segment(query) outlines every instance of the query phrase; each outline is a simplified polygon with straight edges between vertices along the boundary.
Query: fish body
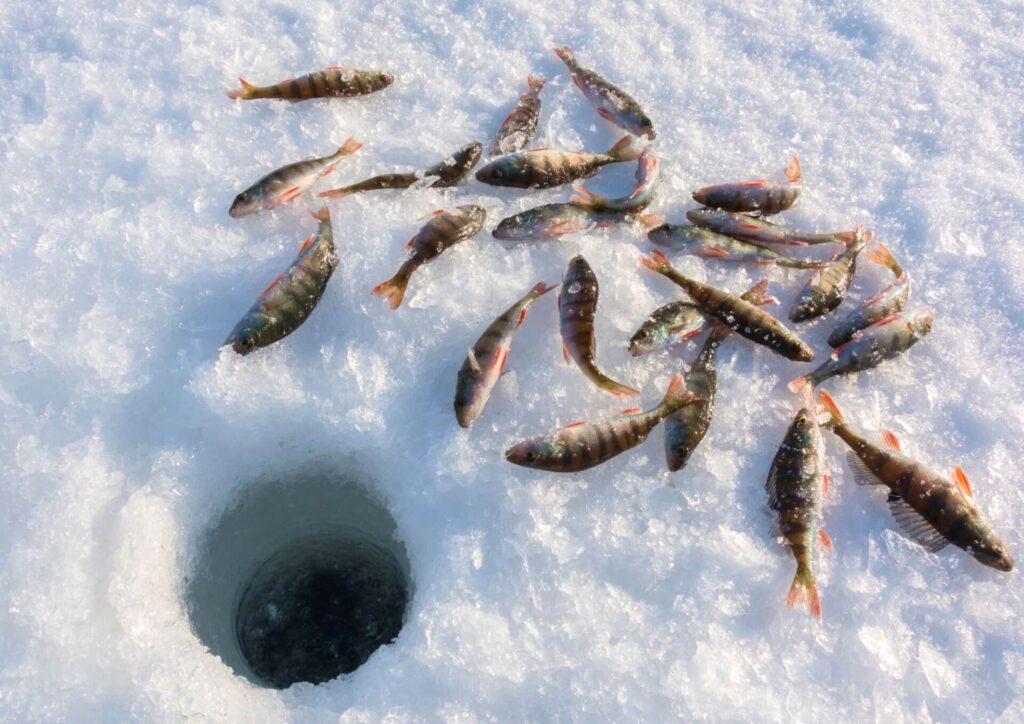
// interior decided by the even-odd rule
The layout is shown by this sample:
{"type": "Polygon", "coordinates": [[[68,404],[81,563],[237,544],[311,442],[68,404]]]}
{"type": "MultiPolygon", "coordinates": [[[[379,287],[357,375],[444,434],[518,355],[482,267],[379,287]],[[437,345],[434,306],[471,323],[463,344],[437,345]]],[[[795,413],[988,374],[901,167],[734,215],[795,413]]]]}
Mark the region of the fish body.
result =
{"type": "Polygon", "coordinates": [[[329,212],[325,207],[313,215],[319,222],[318,230],[304,242],[295,261],[264,290],[253,305],[233,329],[225,343],[231,345],[235,352],[244,355],[283,339],[301,326],[317,305],[338,262],[329,212]]]}
{"type": "Polygon", "coordinates": [[[594,423],[582,422],[564,427],[552,434],[533,437],[514,446],[506,452],[506,459],[513,464],[555,472],[578,472],[598,465],[643,442],[658,423],[681,407],[695,402],[687,391],[681,375],[675,375],[661,404],[648,411],[626,411],[619,415],[594,423]]]}
{"type": "Polygon", "coordinates": [[[653,125],[640,106],[632,97],[593,71],[580,66],[571,47],[567,45],[560,48],[555,48],[554,52],[569,68],[573,82],[591,103],[602,118],[634,135],[654,140],[656,135],[653,125]]]}
{"type": "Polygon", "coordinates": [[[858,228],[858,233],[846,249],[825,266],[814,273],[799,294],[790,311],[789,316],[790,321],[797,322],[809,320],[823,315],[837,308],[845,298],[856,269],[857,257],[861,251],[873,238],[873,232],[863,232],[862,228],[858,228]]]}
{"type": "Polygon", "coordinates": [[[552,203],[529,209],[502,220],[491,232],[496,239],[517,241],[534,240],[546,240],[588,230],[600,225],[610,225],[625,216],[596,212],[587,207],[572,203],[552,203]]]}
{"type": "Polygon", "coordinates": [[[526,148],[535,136],[541,109],[540,93],[546,82],[544,77],[527,76],[528,91],[521,95],[516,106],[503,121],[490,150],[491,155],[501,155],[517,152],[526,148]]]}
{"type": "Polygon", "coordinates": [[[815,386],[832,377],[855,373],[876,367],[884,361],[900,355],[931,331],[934,316],[930,310],[923,310],[911,316],[898,314],[878,322],[856,333],[851,340],[834,350],[829,358],[815,370],[790,382],[788,387],[795,392],[809,386],[815,386]]]}
{"type": "Polygon", "coordinates": [[[738,296],[688,278],[679,273],[661,252],[654,251],[651,258],[641,259],[644,265],[668,278],[684,289],[705,314],[717,318],[731,330],[752,341],[762,345],[794,361],[811,361],[814,357],[814,351],[792,331],[768,313],[738,296]]]}
{"type": "Polygon", "coordinates": [[[294,199],[311,186],[321,177],[334,171],[340,161],[358,150],[362,145],[349,137],[335,153],[329,156],[301,161],[284,166],[266,175],[236,197],[228,212],[234,218],[240,218],[264,210],[270,209],[294,199]]]}
{"type": "Polygon", "coordinates": [[[843,318],[829,336],[828,343],[831,347],[838,347],[850,341],[857,332],[901,312],[907,303],[911,288],[910,277],[897,261],[887,247],[880,243],[875,248],[864,253],[869,259],[890,269],[897,278],[890,286],[868,299],[843,318]]]}
{"type": "Polygon", "coordinates": [[[636,213],[645,209],[653,201],[655,189],[660,175],[660,162],[649,149],[644,151],[638,159],[635,177],[638,184],[628,196],[616,198],[609,198],[598,195],[581,186],[574,186],[575,195],[570,199],[570,203],[582,205],[594,211],[604,212],[636,213]]]}
{"type": "Polygon", "coordinates": [[[318,193],[321,198],[340,198],[356,193],[375,190],[408,188],[420,182],[424,183],[432,177],[437,177],[435,181],[427,185],[431,188],[445,188],[457,185],[478,162],[482,154],[482,143],[473,142],[461,148],[452,155],[422,172],[403,172],[378,175],[357,183],[318,193]]]}
{"type": "Polygon", "coordinates": [[[787,600],[791,608],[805,601],[812,614],[821,618],[821,606],[814,575],[815,544],[818,539],[830,545],[820,526],[822,493],[826,485],[822,437],[815,412],[805,407],[798,412],[773,460],[766,483],[769,507],[778,514],[773,533],[785,539],[796,560],[797,568],[787,600]]]}
{"type": "Polygon", "coordinates": [[[692,223],[718,233],[758,244],[769,244],[801,246],[828,243],[840,243],[846,245],[855,235],[855,231],[845,231],[830,233],[808,233],[778,225],[749,214],[732,212],[713,208],[701,208],[687,211],[687,218],[692,223]]]}
{"type": "Polygon", "coordinates": [[[757,212],[764,216],[775,214],[792,207],[798,200],[801,190],[802,174],[798,158],[794,154],[785,170],[788,182],[775,182],[763,180],[755,180],[707,186],[693,193],[693,198],[702,205],[734,212],[757,212]]]}
{"type": "Polygon", "coordinates": [[[539,149],[514,153],[492,160],[476,172],[476,178],[483,183],[496,186],[523,188],[549,188],[592,176],[598,169],[607,164],[635,160],[643,151],[634,146],[629,136],[625,136],[605,153],[574,152],[539,149]]]}
{"type": "Polygon", "coordinates": [[[393,310],[402,302],[409,280],[416,269],[440,256],[447,249],[479,232],[486,218],[486,211],[481,207],[473,205],[463,205],[451,211],[438,211],[431,219],[409,242],[407,246],[411,250],[409,255],[392,278],[374,287],[370,294],[377,296],[383,296],[393,310]]]}
{"type": "Polygon", "coordinates": [[[482,412],[504,368],[514,335],[524,320],[533,302],[555,287],[538,283],[530,291],[490,324],[484,333],[468,351],[467,357],[458,373],[454,406],[457,421],[462,428],[469,428],[482,412]]]}
{"type": "Polygon", "coordinates": [[[706,258],[777,266],[801,269],[812,269],[821,268],[824,262],[798,259],[781,254],[766,247],[711,231],[699,226],[664,224],[648,232],[648,238],[653,244],[674,250],[692,254],[706,258]]]}
{"type": "Polygon", "coordinates": [[[304,76],[282,81],[274,85],[259,87],[240,79],[241,89],[229,91],[226,95],[232,99],[250,100],[259,99],[279,99],[293,101],[301,101],[315,98],[348,97],[366,95],[384,89],[393,83],[394,75],[380,71],[368,71],[350,68],[330,67],[304,76]]]}
{"type": "Polygon", "coordinates": [[[707,321],[705,316],[696,305],[682,301],[676,301],[658,308],[647,318],[630,340],[628,349],[634,357],[657,350],[664,349],[696,335],[703,329],[707,321]]]}
{"type": "Polygon", "coordinates": [[[944,475],[902,453],[899,441],[893,433],[886,431],[880,444],[865,438],[847,423],[835,402],[826,392],[821,391],[820,398],[830,419],[822,423],[847,444],[851,451],[848,460],[857,483],[863,485],[883,485],[888,488],[890,509],[903,531],[927,550],[935,553],[950,543],[966,551],[982,564],[1001,571],[1011,571],[1014,566],[1014,560],[1008,549],[976,506],[966,474],[958,466],[951,477],[944,475]]]}
{"type": "Polygon", "coordinates": [[[598,299],[598,282],[593,270],[581,254],[571,259],[558,298],[560,318],[560,328],[563,344],[563,353],[566,360],[573,359],[584,375],[602,389],[614,395],[638,395],[638,391],[614,381],[601,372],[596,366],[595,353],[596,344],[594,324],[598,299]]]}

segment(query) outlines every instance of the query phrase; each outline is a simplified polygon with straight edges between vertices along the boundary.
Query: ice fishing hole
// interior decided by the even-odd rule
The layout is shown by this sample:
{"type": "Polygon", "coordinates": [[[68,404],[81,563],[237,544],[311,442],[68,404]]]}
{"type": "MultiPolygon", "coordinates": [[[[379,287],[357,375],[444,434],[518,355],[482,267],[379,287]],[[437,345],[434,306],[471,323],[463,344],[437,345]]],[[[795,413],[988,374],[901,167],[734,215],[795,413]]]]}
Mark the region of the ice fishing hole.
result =
{"type": "Polygon", "coordinates": [[[393,641],[401,630],[411,593],[410,569],[405,549],[398,537],[394,520],[379,500],[347,473],[321,471],[300,474],[287,480],[255,481],[244,488],[236,504],[225,512],[199,541],[194,570],[187,583],[187,598],[194,631],[204,644],[238,674],[261,686],[282,689],[299,682],[321,683],[357,669],[381,646],[393,641]]]}

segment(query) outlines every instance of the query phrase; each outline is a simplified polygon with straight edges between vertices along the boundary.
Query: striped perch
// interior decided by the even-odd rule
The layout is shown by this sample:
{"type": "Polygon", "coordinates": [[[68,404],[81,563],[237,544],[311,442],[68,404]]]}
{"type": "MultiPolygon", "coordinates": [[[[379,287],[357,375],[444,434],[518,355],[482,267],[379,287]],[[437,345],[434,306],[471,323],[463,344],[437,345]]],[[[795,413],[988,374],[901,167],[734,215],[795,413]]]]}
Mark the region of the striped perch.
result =
{"type": "Polygon", "coordinates": [[[857,257],[864,247],[874,239],[874,232],[866,231],[859,226],[854,238],[843,251],[826,265],[813,273],[793,304],[789,316],[790,321],[801,322],[822,316],[836,309],[844,300],[856,270],[857,257]]]}
{"type": "Polygon", "coordinates": [[[702,188],[692,194],[693,198],[702,205],[734,212],[758,212],[763,216],[778,213],[794,206],[798,199],[801,191],[802,172],[797,156],[793,155],[785,170],[788,182],[774,182],[763,180],[755,180],[715,185],[702,188]]]}
{"type": "Polygon", "coordinates": [[[865,252],[865,256],[870,260],[889,269],[896,277],[895,281],[888,287],[865,301],[841,320],[828,338],[828,344],[834,348],[838,348],[851,340],[856,333],[901,312],[907,303],[911,287],[910,277],[886,246],[879,242],[874,249],[865,252]]]}
{"type": "Polygon", "coordinates": [[[528,146],[535,136],[541,109],[540,93],[546,82],[543,77],[527,75],[528,90],[521,95],[515,107],[503,121],[490,150],[490,155],[498,155],[512,153],[522,150],[528,146]]]}
{"type": "Polygon", "coordinates": [[[429,188],[445,188],[457,185],[479,161],[482,153],[482,143],[473,142],[461,148],[451,156],[441,161],[422,172],[407,172],[378,175],[357,183],[319,193],[320,198],[340,198],[356,193],[374,190],[408,188],[419,182],[425,183],[432,177],[436,177],[435,181],[429,184],[429,188]]]}
{"type": "Polygon", "coordinates": [[[752,215],[709,208],[701,208],[687,211],[686,216],[690,222],[715,232],[754,243],[802,246],[827,243],[841,243],[845,245],[854,238],[856,231],[845,231],[830,233],[814,233],[804,232],[772,223],[752,215]]]}
{"type": "Polygon", "coordinates": [[[357,69],[340,67],[330,67],[296,78],[283,80],[276,84],[268,86],[256,86],[240,78],[241,89],[226,92],[229,98],[242,100],[275,99],[299,101],[317,98],[348,97],[366,95],[384,89],[393,83],[395,77],[389,73],[378,71],[366,71],[357,69]]]}
{"type": "Polygon", "coordinates": [[[624,136],[605,153],[575,152],[538,149],[515,153],[500,157],[488,163],[476,173],[476,178],[483,183],[495,186],[523,188],[549,188],[592,176],[606,164],[636,160],[644,150],[634,145],[630,136],[624,136]]]}

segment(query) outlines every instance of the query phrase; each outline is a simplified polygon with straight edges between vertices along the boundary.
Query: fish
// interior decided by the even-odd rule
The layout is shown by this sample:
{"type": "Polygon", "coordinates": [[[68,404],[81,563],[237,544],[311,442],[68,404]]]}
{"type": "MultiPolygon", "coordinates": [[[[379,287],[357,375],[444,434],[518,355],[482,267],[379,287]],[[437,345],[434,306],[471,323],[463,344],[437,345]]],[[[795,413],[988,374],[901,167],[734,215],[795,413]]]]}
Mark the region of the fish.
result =
{"type": "Polygon", "coordinates": [[[558,296],[563,353],[566,362],[574,360],[585,376],[606,392],[618,396],[639,395],[638,391],[611,379],[597,369],[595,358],[596,345],[594,323],[598,299],[598,283],[595,273],[581,254],[571,259],[558,296]]]}
{"type": "Polygon", "coordinates": [[[654,140],[656,136],[653,124],[637,102],[628,94],[593,71],[580,66],[570,45],[552,49],[569,69],[574,83],[595,108],[600,117],[634,135],[654,140]]]}
{"type": "Polygon", "coordinates": [[[829,233],[810,233],[788,228],[749,214],[732,212],[711,208],[701,208],[688,211],[686,215],[690,222],[718,233],[758,244],[769,244],[803,246],[830,243],[838,243],[846,245],[854,238],[855,231],[844,231],[829,233]]]}
{"type": "Polygon", "coordinates": [[[886,360],[891,359],[903,353],[931,331],[934,318],[933,311],[923,310],[909,316],[900,313],[878,321],[866,328],[855,333],[851,340],[833,350],[829,358],[815,370],[792,380],[788,386],[791,391],[798,392],[807,387],[813,387],[832,377],[855,373],[876,367],[886,360]]]}
{"type": "Polygon", "coordinates": [[[997,570],[1007,572],[1014,568],[1014,560],[1009,550],[976,506],[971,486],[966,474],[959,465],[949,477],[903,454],[901,444],[895,433],[883,431],[881,444],[874,442],[861,435],[848,424],[834,399],[826,391],[819,391],[819,399],[828,418],[821,423],[850,447],[847,457],[856,482],[861,485],[883,485],[889,489],[888,506],[904,533],[930,552],[937,552],[951,543],[969,553],[980,563],[997,570]]]}
{"type": "Polygon", "coordinates": [[[877,322],[900,312],[904,309],[909,297],[911,286],[910,277],[887,247],[879,242],[874,248],[865,252],[868,259],[889,269],[896,277],[895,281],[888,287],[865,301],[843,318],[829,336],[828,343],[833,348],[838,347],[851,340],[857,332],[877,322]]]}
{"type": "Polygon", "coordinates": [[[825,470],[822,435],[812,401],[809,407],[801,408],[791,424],[774,458],[765,484],[769,508],[777,513],[777,519],[772,531],[773,536],[783,538],[791,550],[798,566],[787,597],[787,605],[792,608],[806,602],[809,611],[817,618],[821,619],[822,611],[814,573],[815,543],[819,542],[827,549],[832,550],[832,542],[821,526],[822,495],[828,490],[828,477],[825,470]]]}
{"type": "Polygon", "coordinates": [[[577,472],[594,467],[642,443],[657,424],[684,405],[693,404],[696,400],[687,392],[682,375],[678,374],[673,377],[662,402],[647,412],[634,407],[613,417],[596,422],[578,422],[564,427],[551,434],[532,437],[509,448],[505,454],[506,460],[517,465],[554,472],[577,472]]]}
{"type": "Polygon", "coordinates": [[[474,205],[462,205],[451,211],[437,210],[433,216],[408,243],[406,247],[411,250],[409,255],[392,278],[375,286],[371,291],[372,296],[382,296],[388,303],[391,309],[397,309],[401,304],[409,281],[414,271],[421,266],[432,261],[454,245],[477,234],[482,228],[486,218],[486,212],[482,207],[474,205]]]}
{"type": "Polygon", "coordinates": [[[518,103],[503,121],[490,149],[491,155],[509,154],[523,150],[528,146],[535,136],[541,109],[540,93],[547,81],[542,77],[527,75],[528,90],[519,97],[518,103]]]}
{"type": "Polygon", "coordinates": [[[814,359],[814,351],[792,331],[768,313],[747,301],[730,293],[688,278],[678,272],[663,253],[655,250],[650,257],[641,259],[643,265],[665,276],[684,289],[705,314],[719,319],[734,332],[787,358],[796,361],[810,361],[814,359]]]}
{"type": "Polygon", "coordinates": [[[617,198],[609,198],[595,194],[581,185],[573,185],[575,195],[570,198],[570,203],[577,204],[598,212],[636,213],[645,209],[652,203],[656,186],[660,175],[660,161],[646,148],[639,157],[635,177],[637,185],[628,196],[617,198]]]}
{"type": "Polygon", "coordinates": [[[325,157],[306,160],[286,165],[264,176],[235,198],[229,210],[229,215],[234,218],[239,218],[289,202],[296,198],[304,191],[310,187],[321,177],[334,171],[341,160],[351,155],[363,146],[350,137],[338,149],[334,154],[325,157]]]}
{"type": "Polygon", "coordinates": [[[844,251],[835,256],[826,266],[814,272],[798,295],[789,313],[789,319],[793,322],[801,322],[822,316],[836,309],[843,301],[855,273],[857,256],[874,237],[872,231],[864,232],[862,227],[858,227],[857,234],[844,251]]]}
{"type": "Polygon", "coordinates": [[[295,260],[285,272],[275,278],[259,296],[253,305],[232,330],[225,343],[240,355],[246,355],[255,350],[272,344],[291,334],[303,324],[317,305],[339,261],[333,238],[331,219],[328,209],[323,208],[312,214],[318,222],[318,230],[304,241],[295,260]]]}
{"type": "MultiPolygon", "coordinates": [[[[684,407],[669,416],[665,423],[665,451],[667,465],[670,471],[677,471],[683,468],[694,451],[703,439],[711,423],[715,402],[717,383],[717,373],[715,363],[716,352],[721,343],[731,334],[731,330],[716,319],[710,325],[710,331],[700,352],[689,369],[685,378],[687,390],[699,400],[695,403],[684,407]]],[[[777,300],[767,294],[768,280],[761,280],[741,295],[741,299],[757,306],[777,303],[777,300]]]]}
{"type": "Polygon", "coordinates": [[[481,414],[498,380],[503,372],[514,335],[525,319],[529,309],[537,299],[556,287],[539,282],[522,298],[515,303],[488,326],[484,333],[467,352],[467,357],[458,373],[454,406],[456,416],[459,426],[469,428],[481,414]]]}
{"type": "Polygon", "coordinates": [[[240,78],[241,89],[228,91],[227,98],[246,100],[265,99],[277,99],[297,101],[319,98],[360,96],[379,91],[391,85],[395,79],[392,74],[381,71],[370,71],[334,66],[296,78],[284,80],[276,84],[262,87],[256,86],[240,78]]]}
{"type": "Polygon", "coordinates": [[[637,159],[643,150],[633,144],[630,136],[624,136],[605,153],[556,151],[543,148],[514,153],[494,159],[476,171],[476,179],[487,185],[522,188],[549,188],[592,176],[603,166],[612,163],[625,162],[637,159]]]}
{"type": "Polygon", "coordinates": [[[817,269],[822,267],[826,262],[798,259],[784,255],[762,246],[708,230],[699,226],[664,224],[648,232],[648,237],[652,244],[677,251],[690,253],[704,258],[743,262],[800,269],[817,269]]]}
{"type": "Polygon", "coordinates": [[[551,203],[529,209],[502,220],[492,231],[493,238],[511,241],[546,240],[592,229],[599,226],[610,226],[626,217],[622,214],[616,215],[596,212],[587,207],[572,203],[551,203]]]}
{"type": "Polygon", "coordinates": [[[734,212],[750,212],[755,211],[764,216],[775,214],[795,206],[801,191],[802,173],[798,157],[794,154],[785,170],[788,182],[774,182],[763,180],[755,180],[709,186],[700,189],[692,194],[693,198],[702,205],[734,212]]]}
{"type": "Polygon", "coordinates": [[[629,341],[629,351],[635,357],[657,350],[664,349],[696,335],[705,327],[707,319],[696,305],[682,301],[675,301],[658,308],[648,317],[629,341]]]}
{"type": "Polygon", "coordinates": [[[449,157],[421,172],[404,172],[378,175],[357,183],[321,192],[317,196],[335,199],[362,192],[385,189],[404,189],[420,183],[425,183],[431,178],[436,177],[435,181],[426,185],[430,188],[444,188],[456,186],[480,160],[483,147],[479,142],[472,142],[461,148],[449,157]]]}

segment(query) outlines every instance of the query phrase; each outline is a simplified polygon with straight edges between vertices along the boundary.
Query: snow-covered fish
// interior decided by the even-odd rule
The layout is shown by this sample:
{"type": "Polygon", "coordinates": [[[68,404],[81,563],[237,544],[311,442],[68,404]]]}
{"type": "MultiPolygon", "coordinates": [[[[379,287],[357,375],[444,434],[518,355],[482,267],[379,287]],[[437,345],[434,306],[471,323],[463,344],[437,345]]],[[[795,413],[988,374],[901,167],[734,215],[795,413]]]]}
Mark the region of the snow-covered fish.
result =
{"type": "Polygon", "coordinates": [[[896,314],[855,333],[850,341],[833,350],[831,356],[817,369],[790,382],[788,388],[796,393],[808,386],[815,386],[832,377],[855,373],[876,367],[886,360],[891,359],[903,353],[931,331],[934,315],[930,310],[922,310],[911,316],[896,314]]]}
{"type": "Polygon", "coordinates": [[[577,204],[599,212],[611,212],[638,213],[650,205],[654,198],[654,193],[660,174],[660,162],[649,149],[644,151],[638,159],[635,177],[638,185],[626,196],[618,198],[609,198],[598,195],[579,185],[573,185],[576,194],[570,199],[570,203],[577,204]]]}
{"type": "Polygon", "coordinates": [[[653,141],[656,135],[652,123],[640,106],[632,97],[593,71],[580,66],[571,47],[567,45],[562,47],[553,49],[555,53],[569,68],[573,82],[584,95],[594,106],[598,114],[604,119],[636,136],[644,136],[653,141]]]}
{"type": "Polygon", "coordinates": [[[403,172],[379,175],[357,183],[319,193],[320,198],[340,198],[356,193],[375,190],[408,188],[418,183],[424,183],[430,188],[445,188],[457,185],[479,161],[483,146],[478,142],[473,142],[461,148],[452,155],[422,172],[403,172]],[[428,184],[429,179],[435,176],[436,180],[428,184]]]}
{"type": "Polygon", "coordinates": [[[865,252],[868,259],[891,270],[896,278],[891,285],[861,304],[842,319],[827,339],[830,347],[839,347],[852,339],[855,333],[883,319],[893,316],[903,310],[909,297],[911,284],[909,275],[901,266],[888,248],[878,242],[874,248],[865,252]]]}
{"type": "Polygon", "coordinates": [[[712,208],[701,208],[688,211],[686,215],[692,223],[715,232],[754,243],[802,246],[829,243],[840,243],[846,245],[854,238],[855,231],[845,231],[830,233],[808,233],[778,225],[755,216],[712,208]]]}
{"type": "Polygon", "coordinates": [[[525,188],[549,188],[592,176],[598,169],[607,164],[635,160],[641,155],[642,149],[633,144],[631,137],[625,136],[605,153],[573,152],[536,149],[511,154],[492,160],[476,172],[476,178],[483,183],[495,186],[525,188]]]}
{"type": "Polygon", "coordinates": [[[718,318],[733,331],[754,342],[763,345],[793,361],[811,361],[814,357],[814,351],[792,331],[771,315],[749,302],[730,293],[688,278],[678,272],[661,252],[655,250],[649,258],[642,258],[643,265],[665,276],[684,289],[705,314],[718,318]]]}
{"type": "Polygon", "coordinates": [[[309,236],[301,246],[297,258],[285,272],[274,279],[234,328],[225,343],[231,345],[235,352],[244,355],[283,339],[301,326],[317,305],[336,266],[338,259],[334,243],[329,211],[325,207],[312,215],[319,221],[318,230],[309,236]]]}
{"type": "Polygon", "coordinates": [[[707,186],[693,193],[693,198],[702,205],[734,212],[749,212],[756,211],[765,216],[778,213],[792,207],[797,201],[801,191],[802,174],[798,157],[794,154],[785,170],[788,182],[775,182],[763,180],[755,180],[707,186]]]}
{"type": "Polygon", "coordinates": [[[837,308],[843,301],[855,273],[857,257],[862,250],[874,237],[872,232],[864,232],[862,227],[858,227],[856,235],[846,248],[818,271],[814,272],[797,297],[789,313],[789,321],[800,322],[819,317],[837,308]]]}
{"type": "Polygon", "coordinates": [[[393,310],[401,304],[409,281],[414,271],[421,266],[432,261],[452,246],[473,236],[480,231],[486,218],[486,212],[482,207],[474,205],[463,205],[451,211],[438,210],[434,215],[406,245],[411,250],[409,255],[392,278],[374,287],[371,291],[372,296],[383,296],[393,310]]]}
{"type": "Polygon", "coordinates": [[[552,434],[533,437],[510,448],[505,454],[508,461],[521,466],[556,472],[578,472],[598,465],[642,443],[656,425],[679,408],[695,401],[687,392],[682,375],[676,375],[672,380],[662,402],[652,409],[645,412],[635,408],[608,419],[593,423],[579,422],[562,428],[552,434]]]}
{"type": "Polygon", "coordinates": [[[714,232],[699,226],[664,224],[648,232],[648,238],[655,245],[681,252],[693,254],[704,258],[743,262],[800,269],[817,269],[823,267],[825,262],[798,259],[781,254],[763,246],[714,232]]]}
{"type": "Polygon", "coordinates": [[[464,428],[469,428],[482,412],[504,368],[514,335],[527,316],[528,311],[535,300],[555,287],[538,283],[530,291],[490,324],[474,346],[468,349],[467,357],[458,373],[454,409],[459,425],[464,428]]]}
{"type": "Polygon", "coordinates": [[[535,136],[541,109],[540,93],[546,82],[543,77],[528,75],[527,80],[528,90],[520,96],[516,106],[503,121],[490,150],[491,155],[509,154],[522,150],[528,146],[535,136]]]}
{"type": "Polygon", "coordinates": [[[863,485],[885,485],[889,490],[888,503],[891,511],[904,533],[930,552],[937,552],[950,543],[968,552],[982,564],[1001,571],[1011,571],[1014,566],[1014,560],[1006,545],[993,530],[976,505],[970,483],[962,468],[957,467],[949,477],[903,455],[898,437],[890,431],[884,431],[881,444],[875,443],[861,435],[848,424],[835,402],[827,392],[821,391],[819,398],[828,415],[828,420],[821,423],[851,447],[847,457],[857,483],[863,485]]]}
{"type": "Polygon", "coordinates": [[[310,187],[321,177],[334,171],[341,160],[361,149],[362,145],[349,137],[334,154],[325,157],[306,160],[284,166],[266,175],[236,197],[229,210],[230,217],[238,218],[275,207],[293,200],[310,187]]]}
{"type": "Polygon", "coordinates": [[[337,67],[328,68],[295,78],[284,80],[274,85],[259,87],[239,78],[241,89],[229,91],[226,95],[232,99],[250,100],[259,99],[280,99],[292,101],[298,101],[316,98],[347,97],[366,95],[383,89],[392,84],[395,76],[381,71],[368,71],[351,68],[337,67]]]}
{"type": "Polygon", "coordinates": [[[654,351],[667,348],[696,335],[704,328],[707,320],[705,316],[696,305],[682,301],[675,301],[658,308],[648,317],[629,341],[629,351],[635,357],[654,351]]]}
{"type": "Polygon", "coordinates": [[[582,255],[577,255],[570,262],[558,296],[563,353],[566,362],[574,360],[585,376],[602,389],[614,395],[639,395],[638,391],[613,380],[597,369],[595,358],[596,342],[594,324],[598,299],[598,282],[594,272],[582,255]]]}

